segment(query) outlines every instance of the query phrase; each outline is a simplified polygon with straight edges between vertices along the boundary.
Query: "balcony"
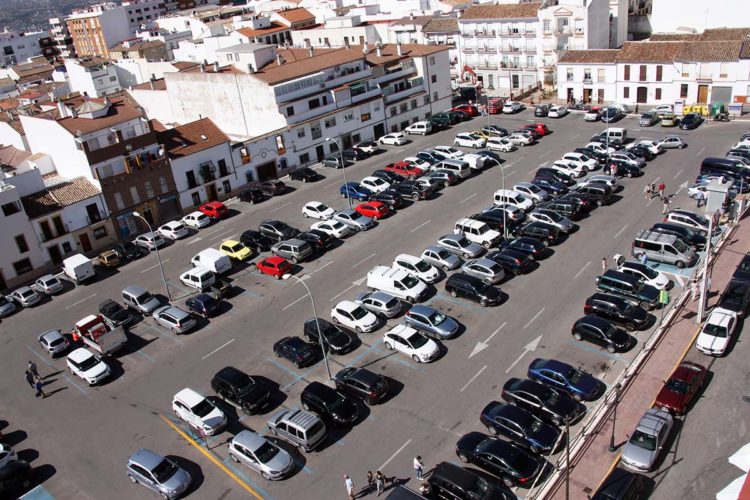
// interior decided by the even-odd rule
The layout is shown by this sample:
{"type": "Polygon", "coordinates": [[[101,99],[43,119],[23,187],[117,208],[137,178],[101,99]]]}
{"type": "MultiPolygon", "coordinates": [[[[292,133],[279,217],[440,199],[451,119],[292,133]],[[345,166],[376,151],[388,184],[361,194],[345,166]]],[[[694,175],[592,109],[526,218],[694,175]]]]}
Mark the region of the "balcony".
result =
{"type": "Polygon", "coordinates": [[[375,82],[379,84],[382,83],[410,76],[416,74],[416,66],[413,64],[404,65],[403,63],[399,65],[395,65],[385,70],[385,74],[375,78],[375,82]]]}
{"type": "Polygon", "coordinates": [[[467,46],[461,48],[464,53],[473,53],[477,50],[476,49],[475,47],[465,47],[467,46]]]}
{"type": "Polygon", "coordinates": [[[325,80],[325,86],[328,88],[335,88],[347,83],[372,76],[369,67],[358,71],[351,69],[347,72],[334,73],[333,75],[328,75],[325,80]]]}
{"type": "Polygon", "coordinates": [[[151,146],[156,146],[158,142],[155,134],[151,129],[148,133],[128,139],[124,139],[119,131],[116,134],[117,142],[108,146],[91,151],[87,143],[82,143],[82,148],[90,165],[101,163],[116,158],[131,155],[131,151],[142,149],[151,146]]]}
{"type": "Polygon", "coordinates": [[[310,119],[315,117],[336,110],[336,102],[331,102],[329,103],[318,107],[299,114],[296,114],[290,117],[287,117],[287,122],[291,125],[299,123],[310,119]]]}
{"type": "Polygon", "coordinates": [[[461,36],[465,38],[469,38],[474,36],[475,32],[463,32],[462,31],[461,36]]]}
{"type": "Polygon", "coordinates": [[[488,62],[482,62],[477,65],[477,69],[484,70],[495,70],[499,69],[499,67],[498,63],[488,62]]]}
{"type": "Polygon", "coordinates": [[[536,35],[536,31],[532,30],[528,30],[530,31],[526,31],[522,34],[526,37],[530,38],[534,38],[536,35]]]}
{"type": "Polygon", "coordinates": [[[584,77],[583,82],[585,84],[592,84],[593,82],[592,78],[591,77],[585,78],[587,77],[584,77]]]}
{"type": "Polygon", "coordinates": [[[476,33],[476,37],[481,38],[492,38],[496,37],[496,30],[488,30],[484,31],[477,31],[476,33]]]}
{"type": "Polygon", "coordinates": [[[424,83],[417,84],[419,85],[408,86],[402,90],[388,94],[384,93],[386,105],[406,98],[410,96],[424,91],[425,89],[424,83]]]}
{"type": "Polygon", "coordinates": [[[713,78],[711,73],[704,74],[702,73],[696,75],[696,81],[701,83],[708,82],[708,83],[712,82],[713,78]]]}
{"type": "Polygon", "coordinates": [[[497,53],[497,48],[495,47],[478,47],[476,50],[477,53],[493,53],[491,54],[497,53]]]}
{"type": "Polygon", "coordinates": [[[70,232],[68,225],[63,223],[62,226],[55,226],[55,230],[56,234],[54,234],[50,231],[46,231],[42,230],[41,235],[42,242],[45,243],[69,234],[70,232]]]}

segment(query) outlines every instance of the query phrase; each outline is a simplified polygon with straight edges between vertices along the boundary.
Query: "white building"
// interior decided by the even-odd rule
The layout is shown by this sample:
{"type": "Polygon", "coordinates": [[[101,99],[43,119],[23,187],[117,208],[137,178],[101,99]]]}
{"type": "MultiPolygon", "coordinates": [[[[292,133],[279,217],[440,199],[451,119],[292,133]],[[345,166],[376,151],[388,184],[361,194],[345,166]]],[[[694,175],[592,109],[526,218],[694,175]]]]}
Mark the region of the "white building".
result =
{"type": "Polygon", "coordinates": [[[122,89],[119,80],[117,72],[117,67],[108,60],[101,58],[86,58],[84,59],[69,59],[65,61],[65,65],[70,86],[71,91],[75,92],[79,92],[90,97],[101,97],[118,92],[122,89]]]}
{"type": "Polygon", "coordinates": [[[188,15],[168,15],[155,21],[156,25],[161,29],[171,32],[178,32],[191,31],[191,39],[198,40],[209,37],[215,37],[227,34],[227,31],[223,22],[209,21],[205,22],[188,15]]]}
{"type": "Polygon", "coordinates": [[[592,104],[601,104],[617,102],[617,66],[616,59],[621,51],[614,49],[602,49],[598,50],[571,50],[564,53],[558,61],[557,72],[558,99],[564,99],[566,103],[574,100],[592,104]]]}
{"type": "Polygon", "coordinates": [[[425,25],[422,30],[428,45],[444,45],[449,47],[449,59],[451,66],[452,77],[456,78],[459,76],[458,71],[458,58],[459,52],[457,48],[460,35],[457,18],[453,17],[435,17],[425,25]]]}
{"type": "Polygon", "coordinates": [[[121,4],[127,15],[130,32],[134,34],[144,26],[161,17],[166,11],[163,5],[163,0],[123,0],[121,4]]]}
{"type": "Polygon", "coordinates": [[[412,12],[409,15],[402,18],[389,24],[388,29],[389,35],[387,43],[403,43],[426,44],[427,40],[426,36],[423,32],[423,28],[434,18],[430,15],[426,16],[415,16],[412,12]]]}
{"type": "Polygon", "coordinates": [[[57,18],[50,18],[48,21],[50,25],[50,35],[54,43],[54,46],[59,55],[59,58],[63,60],[76,56],[74,44],[65,19],[57,18]]]}
{"type": "Polygon", "coordinates": [[[172,51],[175,61],[198,62],[196,63],[204,62],[211,64],[217,60],[217,56],[216,52],[221,49],[235,45],[239,43],[236,36],[226,35],[207,37],[200,40],[192,41],[180,41],[178,49],[172,51]]]}
{"type": "Polygon", "coordinates": [[[236,37],[239,43],[283,44],[285,42],[291,41],[291,28],[285,24],[278,21],[272,21],[270,17],[261,17],[253,16],[239,21],[235,21],[233,26],[236,31],[233,32],[229,35],[236,37]]]}
{"type": "Polygon", "coordinates": [[[49,37],[49,32],[45,31],[27,33],[16,31],[11,31],[7,30],[0,32],[0,67],[6,67],[27,62],[32,58],[42,54],[42,48],[40,44],[41,39],[49,37]]]}
{"type": "Polygon", "coordinates": [[[724,27],[731,28],[740,28],[748,25],[748,20],[746,14],[748,10],[748,4],[746,0],[723,0],[710,2],[705,0],[652,0],[652,12],[650,19],[653,33],[685,31],[685,29],[692,29],[701,32],[707,29],[724,27]]]}
{"type": "Polygon", "coordinates": [[[342,16],[327,18],[323,25],[319,27],[291,31],[292,44],[299,48],[311,46],[316,47],[343,47],[349,45],[355,45],[374,44],[381,41],[381,37],[374,25],[362,22],[360,16],[342,16]]]}
{"type": "Polygon", "coordinates": [[[192,34],[189,30],[179,31],[170,31],[156,26],[151,28],[146,28],[137,32],[136,36],[145,41],[160,41],[164,43],[167,51],[168,60],[172,60],[174,58],[173,51],[179,47],[179,42],[184,41],[188,41],[192,39],[192,34]]]}

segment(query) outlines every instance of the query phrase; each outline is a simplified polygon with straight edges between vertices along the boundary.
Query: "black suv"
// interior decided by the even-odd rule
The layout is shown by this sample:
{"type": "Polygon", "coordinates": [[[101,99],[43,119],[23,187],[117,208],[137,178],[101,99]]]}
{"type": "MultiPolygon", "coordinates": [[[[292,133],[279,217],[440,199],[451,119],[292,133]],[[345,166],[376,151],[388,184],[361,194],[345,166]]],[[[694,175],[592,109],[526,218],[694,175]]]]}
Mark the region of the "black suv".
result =
{"type": "Polygon", "coordinates": [[[341,156],[343,156],[344,160],[347,161],[354,162],[362,160],[367,158],[371,155],[369,155],[361,149],[355,148],[346,149],[341,152],[341,156]]]}
{"type": "Polygon", "coordinates": [[[370,201],[379,201],[387,205],[390,210],[395,210],[403,206],[403,197],[396,190],[390,189],[374,194],[370,199],[370,201]]]}
{"type": "Polygon", "coordinates": [[[574,338],[579,341],[585,340],[604,347],[611,353],[627,351],[632,346],[636,343],[636,339],[606,320],[595,316],[585,316],[576,321],[571,332],[574,338]]]}
{"type": "Polygon", "coordinates": [[[298,368],[308,365],[315,361],[317,356],[312,346],[298,337],[285,337],[277,341],[273,346],[273,352],[277,357],[286,359],[292,363],[298,368]]]}
{"type": "Polygon", "coordinates": [[[257,187],[251,187],[240,192],[239,197],[240,201],[247,202],[254,204],[262,201],[265,199],[265,195],[261,189],[257,187]]]}
{"type": "Polygon", "coordinates": [[[329,248],[333,242],[333,237],[327,233],[324,232],[317,229],[312,229],[300,233],[295,237],[302,240],[308,242],[314,251],[323,251],[329,248]]]}
{"type": "Polygon", "coordinates": [[[567,186],[574,186],[577,182],[574,178],[559,171],[548,167],[541,167],[536,170],[535,175],[538,178],[550,178],[567,186]]]}
{"type": "Polygon", "coordinates": [[[554,178],[550,176],[546,176],[542,175],[533,179],[531,183],[539,187],[547,192],[550,196],[555,197],[561,196],[568,193],[568,187],[564,184],[559,182],[554,178]]]}
{"type": "Polygon", "coordinates": [[[386,396],[389,390],[387,380],[382,376],[363,368],[348,367],[340,371],[334,376],[334,380],[337,390],[341,391],[355,397],[363,400],[366,404],[371,405],[381,402],[386,396]]]}
{"type": "Polygon", "coordinates": [[[644,499],[650,497],[653,489],[653,480],[645,476],[633,473],[624,469],[618,467],[613,470],[603,482],[599,488],[595,493],[591,500],[615,500],[644,499]]]}
{"type": "Polygon", "coordinates": [[[518,229],[517,228],[516,234],[521,237],[529,237],[545,241],[552,245],[559,241],[560,237],[560,230],[554,226],[543,222],[535,221],[529,223],[518,229]]]}
{"type": "Polygon", "coordinates": [[[279,180],[271,180],[260,183],[258,187],[262,191],[264,195],[269,196],[274,196],[282,194],[287,191],[287,186],[283,181],[279,180]]]}
{"type": "Polygon", "coordinates": [[[652,226],[650,230],[657,232],[676,236],[681,238],[696,250],[704,250],[706,243],[706,237],[696,232],[689,228],[675,224],[667,223],[657,223],[652,226]]]}
{"type": "Polygon", "coordinates": [[[650,317],[648,312],[641,307],[633,305],[627,300],[621,297],[613,295],[599,293],[595,293],[586,300],[584,307],[584,314],[593,314],[600,317],[623,326],[627,330],[632,332],[643,328],[648,324],[650,317]]]}
{"type": "Polygon", "coordinates": [[[139,259],[144,256],[149,254],[149,252],[146,248],[134,245],[132,242],[127,241],[123,241],[115,244],[113,249],[120,259],[131,260],[139,259]]]}
{"type": "Polygon", "coordinates": [[[275,220],[265,220],[258,227],[259,232],[276,242],[293,238],[297,236],[300,231],[292,227],[281,221],[275,220]]]}
{"type": "Polygon", "coordinates": [[[291,180],[300,180],[305,183],[317,180],[320,176],[314,170],[308,167],[304,167],[293,170],[289,175],[291,180]]]}
{"type": "Polygon", "coordinates": [[[592,199],[588,194],[576,191],[572,191],[559,198],[562,200],[566,200],[575,202],[581,209],[584,213],[588,213],[593,209],[595,205],[592,199]]]}
{"type": "Polygon", "coordinates": [[[508,224],[508,228],[511,229],[514,224],[512,220],[507,216],[507,212],[503,209],[496,208],[471,215],[469,218],[483,222],[489,226],[490,228],[499,232],[503,232],[504,222],[508,224]]]}
{"type": "Polygon", "coordinates": [[[105,320],[105,321],[110,327],[115,328],[128,323],[132,320],[131,313],[118,303],[110,299],[107,299],[99,304],[99,312],[105,320]]]}
{"type": "Polygon", "coordinates": [[[342,354],[348,352],[353,346],[352,338],[346,333],[336,326],[324,319],[320,318],[313,318],[305,321],[303,328],[303,334],[310,343],[317,345],[321,345],[318,333],[318,326],[323,338],[322,345],[330,352],[337,354],[342,354]]]}
{"type": "Polygon", "coordinates": [[[249,376],[243,372],[233,367],[229,366],[222,369],[214,375],[211,381],[211,387],[222,400],[240,409],[247,414],[252,414],[257,413],[267,406],[271,398],[271,393],[268,387],[263,383],[249,376]]]}
{"type": "Polygon", "coordinates": [[[642,176],[644,173],[642,169],[623,160],[617,159],[610,159],[603,168],[603,173],[607,175],[611,175],[613,165],[617,167],[616,177],[620,178],[625,177],[629,178],[642,176]]]}
{"type": "Polygon", "coordinates": [[[254,250],[258,253],[269,250],[275,241],[254,230],[248,230],[243,232],[240,238],[240,242],[244,245],[254,250]]]}
{"type": "Polygon", "coordinates": [[[618,271],[612,270],[608,270],[596,279],[597,288],[603,292],[615,294],[637,302],[648,310],[658,308],[659,290],[652,286],[642,283],[640,279],[634,276],[618,271]]]}
{"type": "Polygon", "coordinates": [[[750,282],[736,279],[731,279],[722,294],[717,305],[721,308],[727,309],[737,313],[740,318],[744,317],[750,303],[750,282]]]}
{"type": "Polygon", "coordinates": [[[455,273],[450,276],[446,282],[445,287],[446,291],[454,297],[464,297],[478,302],[483,307],[496,305],[502,300],[502,294],[499,289],[486,283],[479,278],[462,273],[455,273]]]}
{"type": "Polygon", "coordinates": [[[449,499],[494,500],[509,500],[516,497],[506,487],[490,476],[479,475],[474,472],[448,462],[442,462],[437,464],[427,480],[432,494],[431,498],[449,499]]]}
{"type": "Polygon", "coordinates": [[[0,471],[0,497],[5,498],[20,498],[13,493],[24,493],[34,482],[34,475],[33,470],[27,461],[23,460],[17,460],[7,463],[0,471]]]}
{"type": "Polygon", "coordinates": [[[500,248],[514,250],[523,253],[532,258],[536,259],[541,258],[546,251],[547,247],[547,244],[539,239],[526,237],[520,237],[509,241],[504,239],[500,244],[500,248]]]}
{"type": "Polygon", "coordinates": [[[391,188],[393,189],[403,197],[410,198],[415,201],[419,200],[423,200],[431,196],[435,190],[433,186],[428,186],[416,182],[412,180],[404,180],[391,188]]]}
{"type": "Polygon", "coordinates": [[[325,419],[337,425],[351,425],[357,420],[359,413],[359,408],[355,401],[332,388],[319,382],[314,381],[307,385],[302,392],[300,397],[302,406],[306,411],[313,411],[325,419]]]}
{"type": "Polygon", "coordinates": [[[511,378],[504,385],[502,391],[502,398],[507,401],[527,410],[540,417],[550,421],[556,425],[564,424],[566,420],[570,423],[579,420],[586,413],[586,407],[581,403],[577,402],[570,397],[552,388],[538,382],[526,379],[511,378]]]}
{"type": "Polygon", "coordinates": [[[379,169],[370,174],[374,177],[377,177],[389,182],[392,186],[399,183],[403,180],[403,177],[395,173],[383,169],[379,169]]]}
{"type": "Polygon", "coordinates": [[[589,200],[595,202],[597,206],[601,206],[609,204],[612,197],[612,190],[608,185],[600,183],[591,183],[577,188],[575,192],[583,193],[588,195],[589,200]]]}
{"type": "Polygon", "coordinates": [[[505,272],[515,275],[524,274],[530,271],[533,264],[533,260],[529,255],[519,251],[505,248],[507,249],[492,252],[486,255],[487,258],[496,262],[502,266],[505,272]]]}
{"type": "Polygon", "coordinates": [[[553,211],[574,221],[580,220],[583,216],[583,209],[578,203],[568,199],[556,199],[540,205],[540,208],[544,208],[553,211]]]}
{"type": "Polygon", "coordinates": [[[580,153],[595,159],[601,164],[606,163],[608,156],[607,154],[593,149],[593,148],[584,147],[574,148],[574,152],[580,153]]]}

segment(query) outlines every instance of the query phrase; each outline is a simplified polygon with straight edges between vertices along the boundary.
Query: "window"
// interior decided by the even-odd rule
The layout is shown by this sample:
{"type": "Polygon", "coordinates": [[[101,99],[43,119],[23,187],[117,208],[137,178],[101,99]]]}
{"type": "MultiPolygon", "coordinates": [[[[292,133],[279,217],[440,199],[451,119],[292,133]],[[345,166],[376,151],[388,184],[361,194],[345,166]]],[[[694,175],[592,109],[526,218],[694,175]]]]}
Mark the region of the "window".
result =
{"type": "Polygon", "coordinates": [[[396,116],[398,114],[397,107],[393,106],[394,107],[391,107],[389,111],[391,116],[396,116]]]}
{"type": "Polygon", "coordinates": [[[16,275],[21,275],[31,271],[32,267],[30,260],[26,258],[19,261],[13,263],[13,265],[16,275]]]}
{"type": "Polygon", "coordinates": [[[527,56],[526,59],[526,67],[529,68],[535,68],[536,66],[535,61],[535,57],[533,56],[527,56]]]}
{"type": "Polygon", "coordinates": [[[66,242],[68,241],[62,243],[62,250],[64,254],[67,254],[71,252],[72,250],[72,248],[70,242],[66,242]]]}
{"type": "Polygon", "coordinates": [[[9,216],[16,213],[20,212],[21,210],[18,202],[13,202],[2,205],[2,210],[5,216],[9,216]]]}
{"type": "Polygon", "coordinates": [[[114,198],[115,204],[118,210],[123,210],[125,207],[125,205],[122,198],[121,193],[117,192],[114,193],[114,198]]]}
{"type": "Polygon", "coordinates": [[[304,138],[305,136],[305,130],[304,128],[301,128],[297,129],[297,134],[298,138],[304,138]]]}
{"type": "Polygon", "coordinates": [[[624,87],[623,90],[623,98],[627,99],[628,97],[629,99],[629,87],[624,87]]]}
{"type": "Polygon", "coordinates": [[[362,114],[361,115],[360,120],[363,122],[369,121],[371,117],[370,113],[364,113],[362,114]]]}
{"type": "Polygon", "coordinates": [[[231,185],[230,181],[226,180],[222,182],[223,186],[223,190],[225,194],[227,194],[231,192],[231,185]]]}
{"type": "Polygon", "coordinates": [[[647,77],[647,66],[645,65],[640,65],[639,72],[639,81],[646,81],[647,77]]]}
{"type": "Polygon", "coordinates": [[[598,82],[604,82],[605,80],[605,69],[600,68],[596,70],[598,75],[597,78],[598,82]]]}
{"type": "Polygon", "coordinates": [[[572,82],[574,79],[573,69],[571,68],[567,68],[566,71],[566,81],[568,81],[572,82]]]}
{"type": "MultiPolygon", "coordinates": [[[[425,105],[429,104],[430,100],[429,95],[425,95],[424,97],[423,95],[423,104],[425,105]]],[[[750,85],[749,87],[749,96],[750,94],[750,85]]]]}
{"type": "Polygon", "coordinates": [[[549,33],[551,30],[551,20],[544,20],[543,23],[543,30],[545,33],[549,33]]]}
{"type": "Polygon", "coordinates": [[[28,252],[29,248],[26,242],[25,237],[22,233],[21,235],[18,235],[14,238],[19,251],[19,253],[23,253],[28,252]]]}
{"type": "Polygon", "coordinates": [[[583,21],[583,19],[576,19],[575,22],[575,32],[578,33],[582,33],[584,28],[583,21]]]}
{"type": "Polygon", "coordinates": [[[592,78],[592,73],[591,68],[584,68],[584,82],[591,82],[592,78]]]}
{"type": "Polygon", "coordinates": [[[400,112],[404,113],[404,112],[408,111],[408,106],[406,102],[402,102],[404,103],[400,103],[399,108],[400,112]]]}
{"type": "Polygon", "coordinates": [[[492,73],[488,74],[488,88],[490,89],[494,89],[494,74],[490,74],[492,73]]]}
{"type": "Polygon", "coordinates": [[[625,81],[629,81],[630,79],[630,65],[625,65],[624,68],[624,79],[625,81]]]}
{"type": "Polygon", "coordinates": [[[437,81],[437,76],[435,75],[431,75],[431,83],[436,83],[437,81]]]}
{"type": "Polygon", "coordinates": [[[688,96],[688,84],[681,84],[680,91],[680,98],[687,98],[688,96]]]}
{"type": "Polygon", "coordinates": [[[228,61],[232,61],[233,59],[233,55],[230,53],[227,54],[227,59],[228,61]]]}
{"type": "Polygon", "coordinates": [[[437,101],[439,99],[438,94],[438,92],[433,92],[433,93],[432,97],[433,101],[437,101]]]}
{"type": "Polygon", "coordinates": [[[144,184],[144,188],[146,192],[147,199],[151,199],[155,196],[151,181],[145,181],[144,184]]]}
{"type": "Polygon", "coordinates": [[[195,172],[192,170],[190,170],[185,173],[188,186],[188,188],[193,188],[197,187],[197,183],[195,175],[195,172]]]}
{"type": "Polygon", "coordinates": [[[200,193],[196,191],[191,194],[192,201],[194,206],[197,206],[201,204],[201,202],[200,193]]]}
{"type": "Polygon", "coordinates": [[[353,120],[354,116],[353,112],[347,112],[344,116],[344,121],[347,122],[353,120]]]}
{"type": "Polygon", "coordinates": [[[302,166],[303,165],[307,164],[310,160],[309,154],[308,153],[304,153],[299,156],[299,162],[302,166]]]}
{"type": "Polygon", "coordinates": [[[96,240],[101,239],[105,237],[107,235],[106,226],[101,226],[93,231],[93,235],[96,240]]]}
{"type": "Polygon", "coordinates": [[[292,106],[288,106],[286,110],[287,116],[293,116],[294,114],[294,107],[292,106]]]}
{"type": "Polygon", "coordinates": [[[336,125],[336,121],[335,117],[331,117],[324,120],[324,126],[327,128],[335,127],[336,125]]]}
{"type": "Polygon", "coordinates": [[[656,88],[655,91],[655,99],[657,100],[661,100],[662,98],[662,89],[660,88],[656,88]]]}
{"type": "Polygon", "coordinates": [[[113,82],[117,81],[117,77],[115,76],[113,76],[108,79],[110,80],[108,81],[113,82]]]}
{"type": "Polygon", "coordinates": [[[217,163],[219,170],[219,176],[222,177],[229,175],[229,173],[225,159],[219,159],[217,163]]]}
{"type": "Polygon", "coordinates": [[[310,110],[320,107],[320,102],[318,98],[316,98],[309,101],[308,102],[308,106],[310,110]]]}
{"type": "Polygon", "coordinates": [[[435,63],[435,58],[434,56],[430,56],[429,59],[429,65],[434,65],[435,63]]]}
{"type": "Polygon", "coordinates": [[[417,106],[417,101],[418,100],[414,99],[412,100],[411,101],[411,109],[415,109],[417,106]]]}
{"type": "Polygon", "coordinates": [[[133,202],[134,205],[140,203],[140,197],[138,191],[137,186],[131,186],[130,188],[130,192],[133,202]]]}
{"type": "Polygon", "coordinates": [[[656,81],[662,81],[663,73],[663,66],[661,65],[657,65],[656,68],[656,81]]]}
{"type": "Polygon", "coordinates": [[[320,122],[315,122],[317,123],[312,124],[310,128],[311,128],[311,136],[313,140],[318,139],[322,137],[322,133],[321,129],[320,122]]]}

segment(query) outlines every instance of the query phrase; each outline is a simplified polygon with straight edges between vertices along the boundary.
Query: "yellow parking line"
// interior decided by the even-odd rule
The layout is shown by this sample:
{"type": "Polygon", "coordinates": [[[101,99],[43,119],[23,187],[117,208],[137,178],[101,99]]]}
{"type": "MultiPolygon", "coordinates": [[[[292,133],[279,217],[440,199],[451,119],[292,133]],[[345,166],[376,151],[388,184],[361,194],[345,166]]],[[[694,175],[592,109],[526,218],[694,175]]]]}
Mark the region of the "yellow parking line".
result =
{"type": "Polygon", "coordinates": [[[215,457],[179,428],[163,415],[159,417],[165,422],[176,432],[213,463],[228,476],[258,500],[263,500],[263,497],[256,492],[238,477],[215,457]]]}
{"type": "Polygon", "coordinates": [[[599,489],[610,475],[618,463],[622,452],[620,450],[616,455],[613,461],[609,467],[606,474],[603,477],[593,492],[597,492],[599,489]]]}

